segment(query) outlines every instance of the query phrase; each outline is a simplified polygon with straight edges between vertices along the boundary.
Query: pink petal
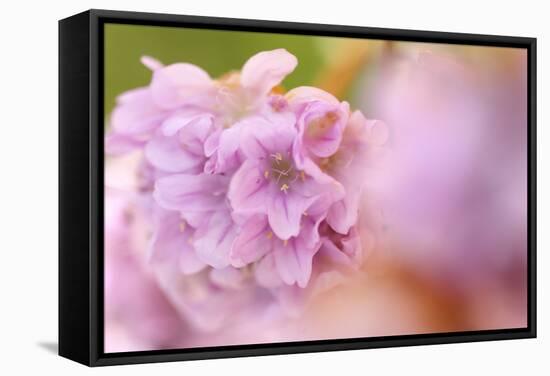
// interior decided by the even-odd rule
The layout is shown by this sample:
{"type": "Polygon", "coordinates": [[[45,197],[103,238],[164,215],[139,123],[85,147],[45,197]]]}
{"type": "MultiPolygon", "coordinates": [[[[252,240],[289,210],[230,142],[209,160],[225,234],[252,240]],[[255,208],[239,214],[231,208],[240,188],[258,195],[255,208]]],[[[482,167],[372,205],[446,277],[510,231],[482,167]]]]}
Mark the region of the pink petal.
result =
{"type": "Polygon", "coordinates": [[[236,234],[236,228],[232,220],[228,210],[218,210],[212,214],[208,220],[200,227],[195,232],[193,244],[195,247],[197,257],[207,264],[215,268],[223,268],[230,265],[230,253],[232,249],[236,234]]]}
{"type": "Polygon", "coordinates": [[[372,233],[366,232],[360,237],[356,228],[354,227],[350,229],[348,236],[344,237],[341,242],[343,251],[350,259],[354,265],[356,267],[360,266],[363,259],[363,250],[368,251],[374,244],[374,239],[372,233]]]}
{"type": "Polygon", "coordinates": [[[361,193],[359,189],[348,189],[348,191],[343,199],[333,204],[330,208],[326,219],[328,224],[337,232],[341,234],[347,234],[352,226],[356,224],[358,216],[361,193]]]}
{"type": "Polygon", "coordinates": [[[296,284],[302,288],[306,287],[311,276],[313,257],[320,247],[320,243],[319,243],[312,247],[305,247],[297,239],[292,239],[285,244],[284,242],[276,242],[274,254],[276,267],[282,280],[289,285],[296,284]]]}
{"type": "Polygon", "coordinates": [[[154,103],[151,90],[147,87],[132,90],[120,96],[117,100],[117,105],[111,115],[111,127],[119,133],[137,135],[145,134],[154,130],[158,127],[166,116],[165,111],[154,103]]]}
{"type": "MultiPolygon", "coordinates": [[[[242,129],[238,123],[231,127],[232,128],[225,129],[219,134],[218,143],[216,149],[217,153],[214,165],[210,172],[213,173],[225,173],[239,165],[239,160],[238,153],[240,144],[242,129]]],[[[217,136],[217,135],[205,146],[205,150],[209,151],[213,148],[212,144],[217,136]]]]}
{"type": "Polygon", "coordinates": [[[286,123],[273,122],[263,117],[252,117],[242,121],[241,125],[242,129],[240,145],[243,153],[247,158],[256,159],[268,157],[273,153],[277,152],[282,153],[290,149],[296,137],[297,133],[293,123],[286,123]]]}
{"type": "Polygon", "coordinates": [[[105,153],[111,155],[119,155],[128,153],[142,147],[145,142],[138,140],[131,136],[130,136],[112,132],[105,137],[105,153]]]}
{"type": "Polygon", "coordinates": [[[209,136],[215,131],[214,126],[210,118],[206,117],[201,117],[187,124],[179,133],[179,139],[188,151],[197,155],[206,156],[205,149],[205,143],[209,136]]]}
{"type": "Polygon", "coordinates": [[[322,239],[322,244],[319,251],[319,256],[327,257],[330,261],[347,266],[351,265],[349,257],[337,247],[335,243],[327,237],[322,239]]]}
{"type": "Polygon", "coordinates": [[[196,98],[205,98],[208,93],[213,87],[213,82],[207,73],[203,70],[195,65],[184,63],[176,63],[154,71],[152,82],[150,86],[153,98],[156,104],[162,108],[171,109],[179,107],[188,104],[195,104],[196,98]]]}
{"type": "Polygon", "coordinates": [[[241,72],[241,84],[244,88],[253,92],[255,96],[262,96],[267,94],[277,85],[290,73],[294,70],[298,63],[296,57],[288,52],[284,49],[278,49],[274,50],[261,52],[251,57],[244,65],[241,72]]]}
{"type": "Polygon", "coordinates": [[[158,60],[149,56],[142,56],[140,59],[141,63],[152,71],[154,71],[164,67],[164,65],[158,60]]]}
{"type": "Polygon", "coordinates": [[[212,269],[209,274],[211,281],[215,284],[223,288],[225,288],[237,290],[242,288],[245,284],[246,274],[240,270],[236,268],[232,267],[228,267],[221,269],[212,269]]]}
{"type": "Polygon", "coordinates": [[[224,207],[225,196],[224,194],[227,184],[227,178],[223,176],[203,174],[198,175],[186,174],[176,174],[160,178],[156,181],[153,195],[158,204],[162,207],[169,210],[179,210],[185,217],[189,211],[190,214],[210,212],[224,207]]]}
{"type": "Polygon", "coordinates": [[[293,89],[289,91],[285,94],[285,98],[288,100],[289,104],[294,105],[306,103],[313,101],[322,101],[336,106],[339,105],[338,99],[331,94],[315,87],[302,86],[293,89]]]}
{"type": "Polygon", "coordinates": [[[368,142],[371,144],[380,146],[385,144],[389,138],[389,129],[387,125],[383,121],[377,120],[367,120],[368,138],[368,142]]]}
{"type": "Polygon", "coordinates": [[[192,172],[199,173],[205,160],[204,156],[195,154],[186,150],[185,146],[181,143],[177,137],[166,137],[161,135],[157,135],[146,144],[145,151],[145,156],[151,164],[161,170],[168,172],[185,172],[190,173],[192,172]]]}
{"type": "Polygon", "coordinates": [[[277,192],[269,197],[267,211],[269,224],[275,234],[281,239],[288,239],[299,234],[300,230],[300,221],[306,210],[316,199],[316,197],[305,197],[293,192],[291,187],[287,193],[281,192],[277,192]]]}
{"type": "Polygon", "coordinates": [[[245,222],[236,238],[231,256],[232,265],[236,267],[241,267],[258,260],[267,253],[272,250],[272,241],[273,233],[271,233],[268,225],[266,215],[253,215],[245,222]]]}
{"type": "Polygon", "coordinates": [[[262,258],[256,265],[254,270],[254,274],[255,278],[259,285],[268,288],[273,288],[281,286],[284,283],[281,278],[277,270],[274,254],[273,253],[269,253],[262,258]]]}
{"type": "Polygon", "coordinates": [[[345,102],[338,106],[328,105],[324,102],[316,101],[307,105],[298,123],[300,133],[300,137],[302,137],[304,146],[314,155],[322,158],[326,158],[334,154],[338,149],[342,140],[343,132],[348,119],[349,105],[345,102]]]}
{"type": "Polygon", "coordinates": [[[206,156],[209,157],[211,156],[217,151],[219,144],[222,131],[223,130],[219,129],[210,134],[205,140],[204,145],[204,151],[206,156]]]}
{"type": "Polygon", "coordinates": [[[194,249],[189,241],[194,231],[190,226],[186,226],[177,212],[170,212],[162,210],[158,215],[156,229],[153,235],[151,244],[150,261],[157,263],[171,263],[174,265],[179,265],[181,271],[185,274],[193,274],[203,269],[206,265],[196,257],[194,249]]]}
{"type": "Polygon", "coordinates": [[[180,111],[167,119],[162,123],[162,130],[165,136],[172,136],[174,135],[183,128],[191,124],[199,123],[199,127],[207,130],[212,126],[213,120],[213,115],[200,111],[193,109],[189,109],[186,111],[180,111]]]}
{"type": "Polygon", "coordinates": [[[267,196],[268,182],[260,172],[259,167],[254,161],[246,160],[233,176],[230,183],[227,196],[234,211],[238,211],[259,210],[266,205],[267,196]]]}

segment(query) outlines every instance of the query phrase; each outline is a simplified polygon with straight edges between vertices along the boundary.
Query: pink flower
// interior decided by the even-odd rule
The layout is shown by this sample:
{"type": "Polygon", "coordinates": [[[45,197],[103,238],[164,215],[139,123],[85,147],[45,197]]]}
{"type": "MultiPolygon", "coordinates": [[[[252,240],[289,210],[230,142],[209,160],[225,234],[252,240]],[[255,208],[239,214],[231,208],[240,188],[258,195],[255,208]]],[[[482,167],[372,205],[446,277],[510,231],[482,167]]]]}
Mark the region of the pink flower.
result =
{"type": "Polygon", "coordinates": [[[346,193],[344,197],[330,208],[327,218],[327,223],[337,232],[341,234],[347,234],[352,227],[357,223],[361,198],[371,176],[375,175],[376,171],[378,155],[384,150],[382,148],[388,137],[386,124],[377,120],[367,120],[360,111],[355,111],[349,118],[344,130],[340,148],[331,156],[320,161],[321,169],[343,184],[346,193]]]}
{"type": "Polygon", "coordinates": [[[182,335],[186,334],[186,328],[173,305],[167,299],[163,291],[158,285],[149,267],[140,253],[144,245],[135,233],[143,230],[140,225],[140,212],[130,198],[127,192],[106,188],[105,199],[105,310],[105,349],[109,352],[143,350],[177,346],[182,335]]]}
{"type": "Polygon", "coordinates": [[[337,99],[330,94],[319,89],[308,87],[300,87],[290,91],[286,96],[290,105],[299,115],[297,125],[299,136],[295,139],[298,144],[295,148],[295,158],[300,166],[303,166],[303,159],[309,156],[312,157],[327,158],[334,154],[339,148],[343,133],[349,114],[349,105],[345,102],[340,103],[337,99]]]}
{"type": "Polygon", "coordinates": [[[176,112],[162,123],[161,127],[152,138],[145,146],[145,156],[152,165],[158,169],[167,172],[175,173],[179,172],[188,173],[198,173],[202,172],[207,161],[207,156],[205,155],[204,144],[207,139],[214,130],[213,118],[210,114],[192,113],[188,112],[176,112]]]}
{"type": "Polygon", "coordinates": [[[242,137],[241,149],[246,159],[231,180],[228,193],[228,198],[232,208],[236,213],[252,211],[266,214],[270,226],[277,237],[286,240],[299,234],[301,220],[307,213],[307,209],[317,200],[324,198],[331,200],[343,197],[343,190],[340,184],[326,176],[309,174],[297,167],[293,155],[293,145],[297,135],[297,129],[289,124],[272,124],[263,119],[257,118],[254,127],[248,127],[242,137]]]}
{"type": "Polygon", "coordinates": [[[119,153],[140,149],[144,160],[139,171],[139,196],[149,215],[151,235],[149,261],[162,288],[183,318],[200,331],[212,331],[234,322],[223,313],[231,310],[236,318],[275,314],[280,304],[290,306],[289,302],[300,297],[305,302],[323,288],[335,284],[362,261],[358,227],[359,201],[363,193],[364,167],[370,155],[374,125],[357,112],[350,116],[349,105],[316,88],[300,87],[282,96],[272,90],[297,66],[296,58],[283,49],[257,53],[245,63],[241,71],[232,73],[214,81],[199,67],[183,63],[165,66],[147,57],[142,62],[154,72],[151,85],[121,97],[112,118],[113,128],[106,141],[109,150],[119,153]]]}
{"type": "Polygon", "coordinates": [[[154,263],[168,263],[178,265],[181,272],[185,274],[193,274],[205,268],[206,264],[199,259],[191,242],[195,232],[193,228],[187,225],[178,212],[157,208],[154,213],[153,224],[154,228],[151,242],[150,261],[154,263]]]}
{"type": "Polygon", "coordinates": [[[185,226],[189,225],[195,229],[194,236],[187,241],[193,245],[198,258],[209,265],[218,268],[228,267],[230,263],[229,256],[236,231],[225,196],[227,188],[228,178],[221,175],[197,174],[174,174],[157,179],[153,195],[156,201],[162,208],[178,212],[185,226]]]}
{"type": "Polygon", "coordinates": [[[308,284],[311,275],[313,258],[321,245],[318,227],[321,219],[317,216],[307,216],[301,223],[302,227],[298,235],[289,239],[281,239],[276,236],[269,225],[266,214],[256,214],[249,217],[243,225],[240,232],[235,241],[231,255],[233,266],[239,267],[258,261],[260,265],[268,263],[273,266],[273,270],[266,273],[260,266],[256,269],[256,278],[261,285],[268,287],[282,283],[289,285],[296,284],[303,288],[308,284]]]}
{"type": "Polygon", "coordinates": [[[309,303],[316,296],[343,283],[358,271],[364,259],[364,255],[372,246],[372,238],[367,236],[360,239],[359,233],[356,227],[352,228],[347,235],[337,234],[325,221],[316,224],[316,230],[321,236],[316,244],[314,256],[302,264],[307,266],[307,283],[288,284],[283,278],[289,269],[287,259],[282,262],[278,258],[288,258],[289,252],[268,254],[259,261],[255,269],[255,278],[260,285],[268,288],[286,313],[290,315],[299,315],[309,303]],[[278,270],[283,269],[283,274],[278,270]]]}
{"type": "Polygon", "coordinates": [[[225,172],[238,166],[242,158],[239,152],[239,139],[244,128],[251,122],[250,117],[264,117],[276,122],[294,122],[295,118],[293,113],[286,111],[285,103],[277,100],[276,96],[269,95],[273,88],[282,82],[285,76],[294,70],[297,64],[296,58],[284,49],[277,50],[261,52],[251,57],[244,65],[240,74],[232,74],[218,82],[219,88],[216,98],[216,102],[211,109],[217,116],[219,127],[218,132],[214,133],[207,142],[207,154],[212,157],[207,168],[207,172],[218,173],[225,172]]]}

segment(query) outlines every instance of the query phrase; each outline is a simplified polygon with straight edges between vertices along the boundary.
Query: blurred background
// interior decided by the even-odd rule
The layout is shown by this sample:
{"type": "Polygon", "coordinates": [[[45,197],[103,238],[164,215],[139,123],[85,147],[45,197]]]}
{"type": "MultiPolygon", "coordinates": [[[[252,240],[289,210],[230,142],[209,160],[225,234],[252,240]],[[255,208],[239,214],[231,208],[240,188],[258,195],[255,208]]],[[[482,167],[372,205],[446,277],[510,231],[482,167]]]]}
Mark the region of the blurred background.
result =
{"type": "MultiPolygon", "coordinates": [[[[107,256],[106,273],[113,278],[106,287],[117,291],[106,304],[106,341],[113,337],[113,349],[147,349],[171,346],[193,346],[237,343],[377,336],[526,327],[527,320],[527,53],[522,49],[399,42],[257,33],[109,24],[105,27],[105,108],[107,117],[114,106],[116,96],[127,90],[149,84],[151,73],[139,63],[140,56],[149,55],[164,63],[189,62],[204,68],[213,78],[239,68],[256,52],[284,47],[298,58],[299,66],[282,84],[286,89],[306,85],[320,87],[362,111],[367,118],[384,120],[388,128],[389,140],[369,181],[364,201],[366,221],[375,234],[375,242],[359,274],[350,281],[316,297],[301,316],[269,328],[269,335],[256,340],[237,330],[230,336],[197,336],[194,340],[185,322],[180,322],[161,289],[155,286],[144,264],[138,260],[146,249],[126,250],[130,256],[115,257],[111,264],[107,256]],[[132,262],[139,266],[123,284],[117,269],[121,264],[128,269],[132,262]],[[116,306],[135,306],[139,313],[130,315],[116,306]],[[143,290],[151,294],[151,304],[144,300],[143,290]],[[186,338],[174,338],[174,331],[181,331],[186,338]]],[[[118,187],[125,170],[107,158],[106,187],[118,187]]]]}

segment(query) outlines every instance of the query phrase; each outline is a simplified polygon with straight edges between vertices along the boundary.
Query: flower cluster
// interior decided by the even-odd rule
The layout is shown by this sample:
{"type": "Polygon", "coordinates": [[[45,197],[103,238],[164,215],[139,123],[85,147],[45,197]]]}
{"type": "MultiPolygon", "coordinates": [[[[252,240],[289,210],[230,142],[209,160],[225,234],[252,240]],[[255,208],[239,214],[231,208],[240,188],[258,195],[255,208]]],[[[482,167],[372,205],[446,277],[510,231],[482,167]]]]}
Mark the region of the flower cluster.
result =
{"type": "Polygon", "coordinates": [[[191,64],[179,63],[166,66],[147,56],[141,60],[152,72],[152,80],[148,86],[130,91],[120,96],[111,118],[111,130],[105,141],[107,153],[118,155],[137,150],[143,152],[144,160],[140,169],[142,183],[139,189],[147,196],[152,220],[151,260],[174,264],[184,276],[210,270],[210,277],[239,281],[244,275],[252,277],[257,286],[274,290],[290,286],[304,289],[326,269],[327,259],[339,266],[358,267],[361,261],[363,239],[359,228],[360,208],[371,152],[385,141],[385,128],[381,122],[367,119],[358,111],[350,112],[349,104],[338,100],[331,94],[313,87],[299,87],[284,93],[279,84],[297,66],[297,59],[283,48],[259,53],[250,58],[239,72],[231,72],[214,81],[203,69],[191,64]]]}

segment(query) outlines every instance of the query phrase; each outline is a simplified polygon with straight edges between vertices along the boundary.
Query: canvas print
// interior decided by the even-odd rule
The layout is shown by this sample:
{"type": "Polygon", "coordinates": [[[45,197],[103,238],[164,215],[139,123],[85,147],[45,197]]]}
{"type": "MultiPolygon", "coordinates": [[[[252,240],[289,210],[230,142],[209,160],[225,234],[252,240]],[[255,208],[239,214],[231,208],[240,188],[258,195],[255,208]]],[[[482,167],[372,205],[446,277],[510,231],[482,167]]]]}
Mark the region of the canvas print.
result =
{"type": "Polygon", "coordinates": [[[108,23],[104,25],[104,238],[103,345],[106,353],[440,333],[464,332],[527,327],[527,50],[516,48],[438,44],[108,23]]]}

